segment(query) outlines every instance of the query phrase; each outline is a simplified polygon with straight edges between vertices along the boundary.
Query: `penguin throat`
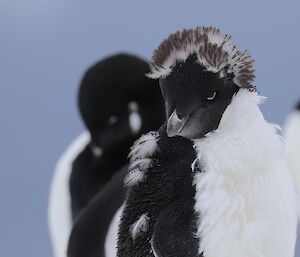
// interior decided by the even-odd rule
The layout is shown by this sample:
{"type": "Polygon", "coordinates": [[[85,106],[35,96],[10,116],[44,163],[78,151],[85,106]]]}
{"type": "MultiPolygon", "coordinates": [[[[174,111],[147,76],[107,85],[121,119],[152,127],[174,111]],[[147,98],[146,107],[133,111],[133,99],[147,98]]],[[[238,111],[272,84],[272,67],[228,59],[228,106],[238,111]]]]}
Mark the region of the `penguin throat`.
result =
{"type": "Polygon", "coordinates": [[[93,154],[96,158],[99,158],[103,156],[103,149],[100,147],[94,144],[91,145],[91,150],[93,154]]]}

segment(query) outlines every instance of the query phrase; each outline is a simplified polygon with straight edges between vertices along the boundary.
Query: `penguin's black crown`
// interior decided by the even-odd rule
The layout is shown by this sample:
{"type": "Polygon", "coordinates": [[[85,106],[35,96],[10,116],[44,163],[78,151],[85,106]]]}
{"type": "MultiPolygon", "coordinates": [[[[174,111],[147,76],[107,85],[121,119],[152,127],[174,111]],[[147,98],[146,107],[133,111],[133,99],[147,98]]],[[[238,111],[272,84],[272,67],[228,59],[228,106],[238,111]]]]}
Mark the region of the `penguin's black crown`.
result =
{"type": "Polygon", "coordinates": [[[197,54],[197,61],[208,71],[215,73],[220,73],[221,77],[224,72],[233,76],[233,82],[238,86],[242,88],[247,88],[252,91],[256,91],[256,87],[252,84],[255,77],[253,65],[254,61],[248,51],[239,51],[236,46],[232,45],[231,40],[231,36],[227,35],[222,35],[218,29],[213,27],[198,27],[194,29],[185,29],[172,34],[162,42],[158,48],[154,52],[150,63],[151,71],[148,75],[151,78],[155,79],[167,77],[172,71],[178,61],[184,62],[187,58],[193,54],[197,54]]]}

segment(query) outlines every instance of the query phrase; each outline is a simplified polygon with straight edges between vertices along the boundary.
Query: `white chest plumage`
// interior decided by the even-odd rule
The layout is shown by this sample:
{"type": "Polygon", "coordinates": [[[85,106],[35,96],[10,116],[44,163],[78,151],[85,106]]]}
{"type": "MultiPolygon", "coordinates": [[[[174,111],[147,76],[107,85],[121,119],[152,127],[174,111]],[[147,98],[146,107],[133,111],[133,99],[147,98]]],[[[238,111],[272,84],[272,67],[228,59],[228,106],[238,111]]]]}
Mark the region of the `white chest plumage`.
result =
{"type": "Polygon", "coordinates": [[[218,129],[200,140],[195,140],[195,146],[202,173],[196,173],[194,181],[196,188],[196,199],[195,210],[199,216],[197,235],[200,241],[199,253],[203,252],[205,257],[293,257],[296,239],[297,217],[296,195],[290,175],[283,160],[282,145],[281,140],[277,133],[277,127],[265,121],[258,107],[263,98],[245,89],[240,89],[224,113],[218,129]]]}
{"type": "Polygon", "coordinates": [[[72,165],[74,161],[80,153],[87,145],[90,141],[90,134],[86,131],[78,136],[70,145],[60,158],[56,166],[51,184],[49,195],[48,214],[48,218],[49,230],[52,243],[53,251],[53,255],[56,257],[65,257],[67,252],[68,241],[72,227],[71,202],[69,188],[69,181],[72,170],[72,165]]]}

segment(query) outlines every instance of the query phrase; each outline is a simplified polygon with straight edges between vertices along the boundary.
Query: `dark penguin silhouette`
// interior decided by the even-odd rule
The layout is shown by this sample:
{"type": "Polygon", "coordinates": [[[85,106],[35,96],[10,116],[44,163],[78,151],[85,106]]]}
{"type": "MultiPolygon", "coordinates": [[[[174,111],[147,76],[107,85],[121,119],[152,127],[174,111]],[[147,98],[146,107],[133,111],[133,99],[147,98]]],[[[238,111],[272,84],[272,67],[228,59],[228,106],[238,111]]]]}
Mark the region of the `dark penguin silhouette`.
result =
{"type": "Polygon", "coordinates": [[[76,159],[73,164],[73,170],[70,179],[70,185],[72,204],[72,214],[74,218],[93,196],[113,175],[117,171],[127,163],[127,156],[132,143],[140,133],[144,133],[154,128],[158,128],[161,124],[164,118],[164,113],[162,110],[162,102],[159,90],[156,83],[144,77],[144,74],[149,70],[146,62],[136,57],[123,54],[106,59],[98,63],[89,69],[82,80],[79,92],[79,109],[85,123],[91,135],[91,141],[80,155],[76,159]]]}
{"type": "Polygon", "coordinates": [[[265,256],[272,257],[287,256],[292,257],[294,253],[297,223],[297,212],[296,195],[289,172],[284,161],[281,141],[274,125],[267,123],[259,109],[259,104],[262,100],[252,83],[254,78],[253,61],[248,52],[242,52],[231,44],[230,35],[223,36],[216,28],[199,28],[180,31],[168,37],[153,53],[150,77],[159,80],[168,118],[167,124],[158,131],[146,134],[136,141],[130,153],[129,171],[124,180],[128,190],[121,217],[118,240],[117,257],[168,257],[172,256],[181,257],[242,257],[265,256]]]}
{"type": "Polygon", "coordinates": [[[285,157],[293,178],[299,197],[300,195],[300,160],[299,156],[300,142],[300,100],[292,111],[288,116],[286,120],[283,128],[284,144],[284,149],[285,157]]]}
{"type": "Polygon", "coordinates": [[[124,201],[125,195],[125,189],[123,185],[124,176],[126,175],[128,166],[127,165],[118,172],[111,179],[93,198],[87,207],[83,210],[74,224],[70,235],[68,247],[68,257],[93,256],[115,256],[116,251],[115,247],[117,235],[116,229],[117,225],[113,220],[119,220],[120,214],[119,210],[124,201]]]}
{"type": "MultiPolygon", "coordinates": [[[[100,61],[87,70],[80,84],[78,99],[80,113],[88,130],[78,137],[67,150],[58,163],[51,187],[49,209],[49,222],[55,256],[66,256],[67,242],[72,225],[78,218],[93,197],[104,188],[111,178],[127,164],[127,155],[134,140],[142,133],[160,127],[165,117],[163,109],[163,101],[161,97],[157,82],[145,77],[145,73],[149,72],[149,66],[143,59],[127,54],[118,54],[100,61]]],[[[112,198],[111,202],[120,200],[112,198]]]]}

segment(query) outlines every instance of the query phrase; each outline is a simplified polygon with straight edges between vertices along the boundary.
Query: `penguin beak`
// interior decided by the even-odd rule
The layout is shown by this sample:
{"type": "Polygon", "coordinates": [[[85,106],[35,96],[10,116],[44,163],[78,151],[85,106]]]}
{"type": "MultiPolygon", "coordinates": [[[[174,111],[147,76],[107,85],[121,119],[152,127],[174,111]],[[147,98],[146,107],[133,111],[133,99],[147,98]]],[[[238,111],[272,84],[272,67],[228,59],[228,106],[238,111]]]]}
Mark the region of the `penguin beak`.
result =
{"type": "Polygon", "coordinates": [[[167,122],[167,133],[168,137],[173,137],[180,134],[180,133],[184,127],[186,122],[188,119],[188,117],[185,117],[181,119],[178,117],[176,109],[174,111],[169,118],[167,122]]]}

